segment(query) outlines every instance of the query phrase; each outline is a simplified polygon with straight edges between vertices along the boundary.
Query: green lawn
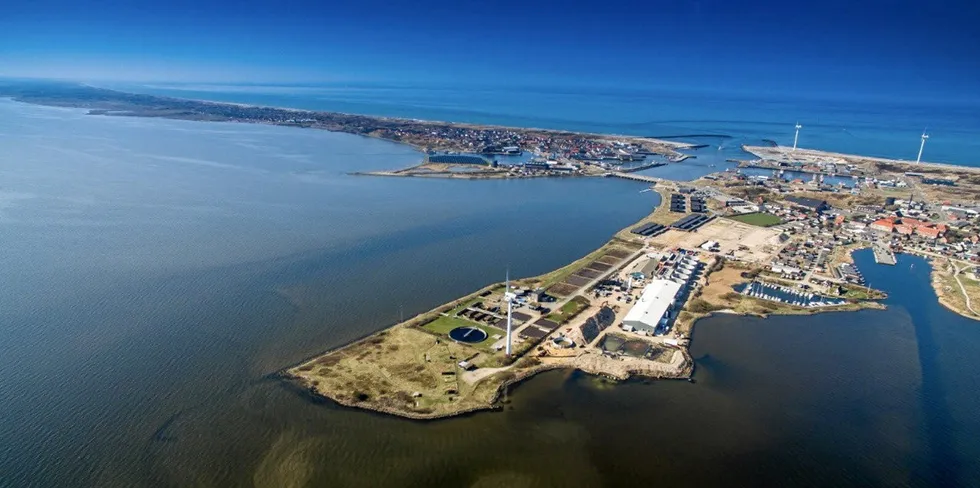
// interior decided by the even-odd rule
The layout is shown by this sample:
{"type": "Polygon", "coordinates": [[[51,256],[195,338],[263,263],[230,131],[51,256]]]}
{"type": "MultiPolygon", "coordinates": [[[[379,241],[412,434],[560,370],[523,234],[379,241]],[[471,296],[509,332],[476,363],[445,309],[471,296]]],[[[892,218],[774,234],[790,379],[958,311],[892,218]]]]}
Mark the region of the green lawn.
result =
{"type": "Polygon", "coordinates": [[[455,328],[465,326],[474,327],[482,330],[487,333],[487,339],[478,343],[468,344],[476,347],[490,346],[496,340],[491,336],[502,333],[497,329],[457,317],[445,316],[440,316],[435,320],[421,327],[424,329],[434,333],[448,336],[448,333],[455,328]]]}
{"type": "Polygon", "coordinates": [[[756,212],[757,213],[752,213],[729,217],[730,219],[752,225],[763,227],[767,227],[780,224],[782,220],[776,216],[764,213],[756,212]]]}
{"type": "Polygon", "coordinates": [[[842,297],[849,299],[866,300],[870,298],[868,294],[865,290],[849,289],[845,293],[842,297]]]}
{"type": "Polygon", "coordinates": [[[564,323],[584,309],[589,305],[588,300],[580,296],[578,296],[573,299],[564,305],[558,310],[548,315],[547,318],[560,324],[564,323]]]}

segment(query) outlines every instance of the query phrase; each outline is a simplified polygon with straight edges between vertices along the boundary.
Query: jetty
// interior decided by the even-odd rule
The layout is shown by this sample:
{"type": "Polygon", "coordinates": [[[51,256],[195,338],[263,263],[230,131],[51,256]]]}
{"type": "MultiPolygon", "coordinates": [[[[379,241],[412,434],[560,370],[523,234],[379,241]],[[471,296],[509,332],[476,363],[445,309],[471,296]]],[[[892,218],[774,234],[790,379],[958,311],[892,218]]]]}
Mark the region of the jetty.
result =
{"type": "Polygon", "coordinates": [[[895,255],[889,248],[882,246],[878,245],[874,245],[873,248],[874,259],[877,264],[890,265],[895,265],[897,262],[895,255]]]}

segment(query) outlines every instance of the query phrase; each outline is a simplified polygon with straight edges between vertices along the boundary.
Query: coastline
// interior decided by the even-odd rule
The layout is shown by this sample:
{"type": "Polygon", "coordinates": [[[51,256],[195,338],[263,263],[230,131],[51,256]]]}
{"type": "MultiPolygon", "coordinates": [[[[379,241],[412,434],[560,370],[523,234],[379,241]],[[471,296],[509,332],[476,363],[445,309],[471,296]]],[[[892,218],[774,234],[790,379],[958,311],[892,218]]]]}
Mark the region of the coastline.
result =
{"type": "Polygon", "coordinates": [[[454,136],[435,135],[438,130],[502,135],[501,144],[507,145],[506,138],[526,151],[542,151],[546,153],[555,149],[532,144],[530,140],[553,139],[558,142],[574,139],[605,144],[610,148],[615,146],[611,143],[625,142],[641,148],[641,154],[654,154],[669,157],[684,156],[676,150],[694,148],[696,144],[638,136],[622,135],[552,129],[414,119],[397,117],[374,116],[332,111],[324,111],[140,94],[80,85],[42,88],[31,88],[22,86],[0,87],[0,96],[17,102],[47,106],[86,109],[89,115],[160,118],[195,121],[252,123],[302,128],[311,128],[365,136],[407,145],[420,152],[434,151],[474,152],[472,141],[468,144],[454,136]]]}
{"type": "MultiPolygon", "coordinates": [[[[401,343],[389,339],[400,331],[417,329],[429,320],[493,290],[501,289],[503,283],[494,283],[350,343],[325,352],[286,368],[278,374],[287,381],[293,382],[318,397],[334,401],[343,406],[369,410],[416,420],[433,420],[453,417],[479,411],[500,409],[499,400],[504,389],[544,371],[559,369],[572,369],[618,381],[639,377],[654,379],[690,379],[694,370],[694,362],[688,351],[694,325],[701,319],[716,313],[731,313],[745,316],[806,315],[828,312],[854,311],[869,308],[881,309],[885,306],[873,300],[857,300],[838,306],[810,309],[788,306],[774,306],[761,300],[740,295],[731,297],[732,282],[712,283],[713,271],[707,271],[702,289],[688,297],[678,318],[676,346],[671,347],[671,359],[666,363],[643,360],[611,360],[594,350],[565,357],[536,356],[531,354],[535,344],[525,349],[518,348],[518,354],[504,367],[489,367],[486,374],[477,378],[472,386],[472,392],[464,399],[463,389],[459,390],[461,404],[438,411],[418,411],[408,407],[410,401],[399,404],[387,398],[358,397],[356,393],[364,386],[351,383],[340,387],[321,384],[320,379],[332,376],[332,372],[313,370],[325,364],[334,365],[339,361],[351,361],[350,354],[356,354],[373,369],[386,367],[384,358],[365,359],[364,348],[373,347],[382,348],[401,343]],[[692,304],[712,293],[727,300],[742,304],[731,308],[727,302],[712,303],[712,310],[705,312],[691,312],[692,304]]],[[[544,275],[518,280],[522,284],[560,273],[621,242],[618,232],[608,243],[574,263],[544,275]]],[[[664,206],[660,206],[638,222],[648,221],[664,206]]],[[[717,258],[722,265],[715,272],[725,268],[724,260],[717,258]]],[[[429,340],[441,341],[432,335],[429,340]]],[[[634,262],[631,258],[623,263],[634,262]]]]}
{"type": "Polygon", "coordinates": [[[950,311],[965,318],[980,321],[980,314],[976,313],[977,303],[971,300],[971,296],[968,292],[959,277],[961,269],[950,259],[913,250],[908,250],[904,252],[925,258],[931,266],[930,277],[930,282],[938,302],[944,307],[950,311]],[[941,263],[940,259],[946,260],[946,265],[954,269],[949,269],[941,263]],[[953,286],[954,282],[958,286],[953,286]]]}
{"type": "Polygon", "coordinates": [[[802,161],[831,160],[835,159],[858,165],[873,165],[881,169],[891,166],[900,167],[902,171],[920,171],[927,169],[938,171],[965,172],[975,174],[980,173],[980,166],[962,164],[941,163],[924,161],[917,163],[913,161],[842,153],[813,149],[797,148],[795,151],[788,147],[776,145],[771,147],[742,145],[743,150],[761,159],[780,159],[791,158],[802,161]]]}
{"type": "MultiPolygon", "coordinates": [[[[946,271],[941,269],[940,264],[936,260],[943,259],[950,261],[948,258],[912,249],[904,249],[899,253],[904,253],[925,258],[929,263],[931,268],[930,273],[930,284],[936,296],[937,301],[944,307],[950,311],[963,317],[978,321],[980,321],[980,315],[969,310],[966,307],[960,304],[958,299],[954,302],[949,295],[958,295],[962,296],[962,290],[955,289],[949,290],[943,289],[948,285],[943,281],[943,276],[950,277],[954,276],[946,271]]],[[[854,263],[852,255],[855,251],[872,248],[871,244],[863,244],[849,249],[842,261],[849,263],[854,263]]],[[[963,300],[964,305],[967,301],[963,300]]]]}
{"type": "MultiPolygon", "coordinates": [[[[680,137],[695,137],[697,136],[668,136],[670,139],[642,136],[573,131],[535,127],[521,127],[490,124],[478,124],[435,119],[425,119],[368,115],[349,112],[304,109],[274,105],[263,105],[233,102],[216,101],[204,99],[153,95],[146,95],[160,98],[190,101],[207,104],[226,105],[250,109],[271,109],[301,113],[309,112],[330,113],[349,116],[372,117],[382,120],[399,121],[478,128],[493,128],[516,129],[545,132],[564,133],[571,133],[590,136],[644,140],[653,143],[674,147],[678,149],[695,149],[707,146],[702,144],[688,143],[671,139],[680,137]]],[[[104,88],[93,85],[85,85],[99,90],[104,88]]],[[[400,142],[420,150],[412,144],[400,142]]]]}
{"type": "MultiPolygon", "coordinates": [[[[425,419],[445,418],[481,410],[494,409],[501,393],[507,387],[531,377],[540,372],[555,369],[578,369],[587,373],[622,380],[635,376],[655,378],[689,378],[693,371],[693,362],[686,346],[677,349],[682,359],[673,371],[627,367],[608,369],[594,363],[578,362],[573,359],[554,359],[547,363],[517,368],[509,374],[493,375],[476,381],[476,387],[494,388],[484,404],[462,407],[455,410],[433,414],[416,413],[382,404],[369,404],[346,397],[325,393],[315,389],[317,385],[305,383],[304,375],[295,374],[294,370],[325,357],[353,349],[399,327],[407,327],[413,320],[430,315],[459,304],[485,290],[499,288],[502,284],[496,283],[419,315],[407,322],[403,322],[316,356],[281,372],[281,376],[291,381],[297,381],[315,394],[346,406],[367,409],[408,418],[425,419]]],[[[693,315],[686,317],[688,340],[697,321],[714,313],[732,313],[765,317],[772,315],[797,314],[812,314],[833,311],[846,311],[882,305],[870,301],[820,309],[783,309],[770,313],[725,308],[705,313],[694,313],[687,310],[691,300],[685,304],[684,311],[693,315]]],[[[493,126],[419,121],[410,119],[375,118],[346,114],[341,115],[376,120],[435,125],[445,124],[457,127],[504,129],[560,134],[569,134],[596,137],[626,137],[632,139],[658,140],[628,136],[617,136],[538,129],[522,129],[493,126]]],[[[809,154],[816,158],[831,155],[836,157],[858,159],[878,164],[907,165],[912,163],[881,158],[869,158],[810,150],[800,150],[799,155],[809,154]]],[[[349,133],[408,145],[420,151],[421,146],[401,140],[383,137],[374,133],[365,133],[325,127],[314,127],[323,130],[349,133]]],[[[170,115],[166,116],[105,112],[95,113],[102,109],[90,109],[89,113],[101,115],[159,117],[181,120],[222,121],[218,120],[207,120],[170,115]]],[[[922,163],[914,168],[954,169],[966,172],[980,171],[980,168],[934,163],[922,163]]],[[[934,284],[940,303],[955,312],[970,318],[978,319],[976,315],[967,315],[949,302],[949,298],[939,293],[939,285],[934,279],[934,284]]],[[[220,107],[230,106],[251,109],[264,109],[258,106],[218,102],[198,102],[220,107]]],[[[236,122],[301,127],[293,124],[264,122],[251,120],[223,120],[236,122]]],[[[476,179],[482,176],[462,174],[454,177],[476,179]]],[[[294,109],[280,109],[300,114],[310,113],[294,109]]],[[[615,238],[599,249],[615,243],[615,238]]],[[[651,220],[652,214],[639,222],[651,220]]],[[[385,176],[406,176],[393,174],[385,176]]],[[[525,357],[521,356],[516,363],[525,357]]],[[[933,273],[937,272],[934,265],[933,273]]]]}

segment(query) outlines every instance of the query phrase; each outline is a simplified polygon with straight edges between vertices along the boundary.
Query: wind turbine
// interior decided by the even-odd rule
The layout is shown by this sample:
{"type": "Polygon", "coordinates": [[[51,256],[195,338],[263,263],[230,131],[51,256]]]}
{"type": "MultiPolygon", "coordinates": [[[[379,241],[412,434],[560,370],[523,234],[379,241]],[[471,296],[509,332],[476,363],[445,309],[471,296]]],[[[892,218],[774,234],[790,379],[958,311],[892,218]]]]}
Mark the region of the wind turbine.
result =
{"type": "Polygon", "coordinates": [[[921,136],[921,142],[920,147],[917,158],[916,163],[920,163],[924,148],[926,141],[929,137],[929,134],[928,136],[925,130],[924,130],[921,136]]]}
{"type": "Polygon", "coordinates": [[[509,267],[506,273],[505,289],[504,298],[507,303],[507,316],[506,339],[506,355],[509,357],[512,351],[512,308],[513,302],[516,297],[516,295],[510,291],[509,282],[509,267]]]}
{"type": "Polygon", "coordinates": [[[802,127],[802,126],[798,121],[795,125],[795,131],[794,142],[792,152],[793,150],[794,153],[797,148],[798,138],[799,136],[799,132],[802,127]]]}

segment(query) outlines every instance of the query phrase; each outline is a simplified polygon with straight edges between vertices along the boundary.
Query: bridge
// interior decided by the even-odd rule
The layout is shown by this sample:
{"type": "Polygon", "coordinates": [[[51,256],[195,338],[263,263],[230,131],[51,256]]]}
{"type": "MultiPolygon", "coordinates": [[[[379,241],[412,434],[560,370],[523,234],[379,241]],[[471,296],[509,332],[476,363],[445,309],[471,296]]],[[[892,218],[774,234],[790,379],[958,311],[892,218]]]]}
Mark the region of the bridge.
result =
{"type": "Polygon", "coordinates": [[[603,176],[608,177],[615,177],[648,183],[655,185],[669,180],[657,177],[632,173],[618,172],[606,172],[603,176]]]}

